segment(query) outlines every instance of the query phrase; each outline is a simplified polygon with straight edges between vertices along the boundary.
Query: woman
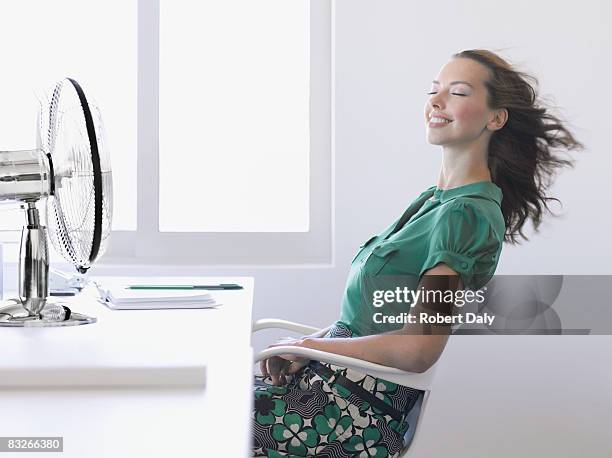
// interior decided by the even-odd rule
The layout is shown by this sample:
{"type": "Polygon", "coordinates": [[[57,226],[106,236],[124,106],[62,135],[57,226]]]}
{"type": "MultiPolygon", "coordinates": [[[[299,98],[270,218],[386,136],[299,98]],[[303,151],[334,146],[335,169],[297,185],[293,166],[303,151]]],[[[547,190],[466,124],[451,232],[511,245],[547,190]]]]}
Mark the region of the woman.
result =
{"type": "MultiPolygon", "coordinates": [[[[371,293],[383,285],[392,290],[398,279],[412,288],[432,288],[444,278],[447,289],[477,289],[482,287],[495,272],[503,242],[517,243],[528,218],[537,230],[550,197],[545,194],[557,169],[572,163],[552,153],[553,148],[573,149],[582,147],[558,118],[539,105],[529,76],[516,70],[499,56],[487,50],[467,50],[454,55],[442,68],[434,81],[424,110],[428,143],[442,146],[443,158],[437,184],[420,194],[401,217],[380,234],[368,240],[353,259],[342,304],[340,320],[320,334],[296,339],[284,339],[275,344],[310,348],[353,357],[414,372],[424,372],[437,361],[448,339],[449,327],[432,326],[428,329],[418,324],[395,325],[374,323],[371,293]]],[[[404,433],[412,426],[405,419],[421,391],[329,364],[311,361],[292,355],[271,358],[261,363],[262,377],[256,377],[254,424],[254,456],[320,456],[339,457],[362,456],[396,456],[402,451],[404,433]],[[351,383],[338,383],[341,378],[351,383]]],[[[427,310],[450,315],[453,311],[441,305],[419,302],[413,310],[427,310]]],[[[406,304],[398,304],[390,310],[407,310],[406,304]]]]}

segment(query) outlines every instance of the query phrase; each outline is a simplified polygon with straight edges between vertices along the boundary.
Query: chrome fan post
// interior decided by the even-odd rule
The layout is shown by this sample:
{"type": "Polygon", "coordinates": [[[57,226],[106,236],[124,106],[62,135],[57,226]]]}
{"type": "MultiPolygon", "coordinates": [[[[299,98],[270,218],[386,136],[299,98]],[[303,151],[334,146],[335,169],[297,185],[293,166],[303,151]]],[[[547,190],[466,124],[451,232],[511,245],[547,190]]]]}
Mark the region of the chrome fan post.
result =
{"type": "Polygon", "coordinates": [[[51,303],[48,299],[48,272],[49,268],[48,247],[46,229],[40,222],[36,201],[49,195],[50,164],[46,155],[37,149],[28,151],[0,152],[0,200],[16,200],[24,203],[27,224],[23,227],[21,241],[19,265],[19,297],[2,302],[0,308],[0,326],[66,326],[93,323],[96,319],[76,313],[62,314],[53,313],[61,304],[51,303]]]}
{"type": "Polygon", "coordinates": [[[38,210],[33,202],[27,202],[27,225],[22,230],[19,265],[19,294],[21,303],[30,316],[35,316],[39,314],[45,305],[48,294],[48,275],[49,265],[47,240],[45,227],[40,225],[38,210]]]}

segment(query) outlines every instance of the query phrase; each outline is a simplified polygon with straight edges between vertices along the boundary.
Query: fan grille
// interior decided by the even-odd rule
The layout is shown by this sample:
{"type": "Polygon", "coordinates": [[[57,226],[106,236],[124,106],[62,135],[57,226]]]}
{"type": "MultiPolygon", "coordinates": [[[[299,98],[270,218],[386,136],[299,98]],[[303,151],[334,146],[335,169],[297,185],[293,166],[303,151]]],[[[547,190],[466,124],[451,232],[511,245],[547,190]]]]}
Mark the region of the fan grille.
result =
{"type": "Polygon", "coordinates": [[[43,104],[40,117],[42,149],[51,159],[54,174],[52,195],[47,200],[47,218],[50,238],[55,248],[80,271],[86,271],[96,259],[104,253],[111,230],[112,214],[112,178],[109,157],[101,114],[97,106],[86,100],[79,85],[73,80],[65,79],[56,84],[48,104],[43,104]],[[101,182],[95,180],[98,156],[101,182]]]}

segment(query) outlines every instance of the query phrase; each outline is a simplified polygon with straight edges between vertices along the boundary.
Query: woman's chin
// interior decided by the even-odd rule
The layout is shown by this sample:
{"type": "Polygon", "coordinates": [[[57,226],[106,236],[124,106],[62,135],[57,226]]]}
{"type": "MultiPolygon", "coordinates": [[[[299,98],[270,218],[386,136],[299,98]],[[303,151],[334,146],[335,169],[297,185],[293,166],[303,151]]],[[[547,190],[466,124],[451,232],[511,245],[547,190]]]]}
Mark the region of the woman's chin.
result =
{"type": "Polygon", "coordinates": [[[446,139],[440,138],[439,138],[436,136],[432,136],[428,135],[426,138],[426,140],[429,144],[433,145],[437,145],[441,146],[447,143],[446,139]]]}

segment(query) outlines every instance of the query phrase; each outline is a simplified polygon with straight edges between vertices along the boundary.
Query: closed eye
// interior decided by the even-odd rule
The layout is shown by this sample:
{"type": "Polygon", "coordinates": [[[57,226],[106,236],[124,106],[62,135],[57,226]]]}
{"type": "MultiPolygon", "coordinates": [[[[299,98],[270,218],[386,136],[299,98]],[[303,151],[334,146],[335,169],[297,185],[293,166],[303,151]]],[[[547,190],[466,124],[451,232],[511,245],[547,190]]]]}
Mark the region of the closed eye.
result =
{"type": "MultiPolygon", "coordinates": [[[[466,94],[456,93],[450,93],[453,95],[462,96],[466,96],[466,94]]],[[[435,92],[430,92],[426,94],[431,95],[436,94],[436,92],[435,92]]]]}

